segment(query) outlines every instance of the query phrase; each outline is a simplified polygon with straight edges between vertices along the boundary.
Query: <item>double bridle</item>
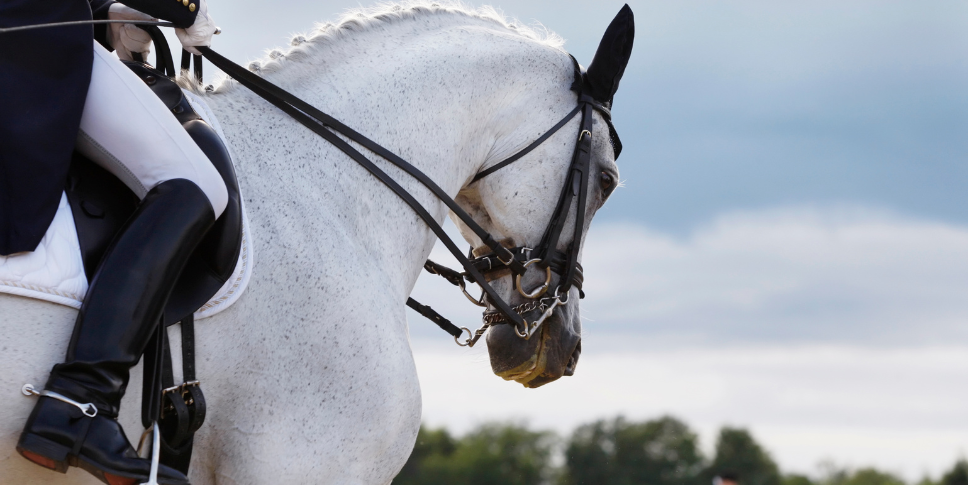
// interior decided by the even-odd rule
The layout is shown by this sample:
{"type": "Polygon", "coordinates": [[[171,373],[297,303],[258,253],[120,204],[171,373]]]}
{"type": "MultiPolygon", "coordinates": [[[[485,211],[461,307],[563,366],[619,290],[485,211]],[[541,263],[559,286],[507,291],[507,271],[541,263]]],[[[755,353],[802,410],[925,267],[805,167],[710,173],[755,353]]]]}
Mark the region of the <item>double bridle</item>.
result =
{"type": "Polygon", "coordinates": [[[514,325],[514,331],[520,338],[529,339],[558,306],[567,304],[569,291],[573,285],[581,292],[583,273],[578,260],[587,198],[593,130],[593,112],[598,111],[607,122],[616,159],[621,151],[621,143],[613,126],[608,106],[583,93],[584,73],[577,61],[572,57],[575,77],[571,89],[578,94],[578,106],[548,131],[522,150],[476,175],[471,184],[526,156],[581,112],[581,123],[576,146],[565,184],[550,223],[537,247],[504,247],[479,225],[449,196],[434,182],[418,169],[395,154],[302,100],[223,57],[208,47],[197,47],[203,56],[230,76],[335,146],[375,176],[413,209],[461,264],[465,272],[458,272],[429,260],[423,265],[428,272],[440,275],[462,290],[469,300],[480,306],[494,305],[495,311],[485,312],[483,326],[473,332],[465,327],[458,327],[429,307],[408,298],[407,305],[452,335],[460,346],[473,346],[491,325],[506,323],[514,325]],[[416,199],[385,172],[337,134],[342,135],[408,173],[433,193],[480,239],[490,252],[474,259],[467,258],[426,209],[416,199]],[[512,308],[496,293],[484,276],[508,269],[514,277],[514,286],[529,302],[512,308]],[[520,279],[532,264],[545,268],[546,278],[544,284],[530,291],[524,291],[520,279]],[[577,209],[572,240],[566,251],[560,251],[556,248],[575,197],[577,209]],[[477,283],[483,290],[480,298],[474,298],[466,290],[465,280],[477,283]],[[559,285],[549,297],[540,298],[550,289],[553,272],[560,276],[559,285]],[[521,315],[536,310],[542,310],[542,315],[531,324],[521,315]],[[458,339],[465,333],[469,336],[462,342],[458,339]]]}
{"type": "MultiPolygon", "coordinates": [[[[616,160],[623,147],[611,120],[610,101],[601,102],[585,92],[586,74],[573,56],[574,78],[571,88],[578,95],[577,106],[559,122],[529,145],[510,157],[478,173],[470,183],[476,182],[527,155],[581,113],[580,130],[566,180],[553,215],[537,247],[504,247],[482,228],[447,194],[421,171],[395,154],[297,97],[225,58],[208,47],[196,47],[206,59],[261,97],[288,114],[301,124],[328,141],[374,175],[414,210],[462,265],[464,272],[458,272],[427,259],[424,268],[430,273],[439,275],[460,288],[470,301],[485,308],[489,301],[496,309],[483,314],[483,325],[474,332],[465,327],[458,327],[429,307],[408,297],[407,305],[452,335],[459,346],[473,346],[491,325],[513,323],[516,335],[528,340],[553,313],[556,306],[567,305],[569,291],[574,285],[583,299],[583,271],[578,261],[588,190],[593,129],[593,112],[598,111],[606,122],[616,160]],[[385,172],[336,134],[341,134],[408,173],[433,193],[483,242],[490,252],[474,259],[465,257],[454,242],[421,204],[385,172]],[[509,270],[513,278],[513,288],[530,301],[512,308],[489,285],[485,276],[509,270]],[[572,240],[565,252],[556,249],[573,202],[577,197],[577,205],[572,240]],[[531,265],[545,268],[545,283],[530,291],[524,290],[521,279],[531,265]],[[484,290],[478,299],[467,293],[465,280],[477,283],[484,290]],[[559,276],[559,284],[550,297],[543,297],[550,290],[553,272],[559,276]],[[537,310],[543,313],[530,324],[522,315],[537,310]],[[465,333],[470,334],[463,343],[458,339],[465,333]]],[[[116,21],[111,20],[52,23],[0,29],[0,33],[81,24],[116,23],[138,24],[151,34],[157,47],[156,64],[171,76],[175,74],[170,52],[158,27],[171,25],[163,22],[116,21]]],[[[196,77],[201,80],[201,62],[195,55],[196,77]]],[[[188,70],[189,59],[186,54],[182,59],[182,70],[188,70]]]]}

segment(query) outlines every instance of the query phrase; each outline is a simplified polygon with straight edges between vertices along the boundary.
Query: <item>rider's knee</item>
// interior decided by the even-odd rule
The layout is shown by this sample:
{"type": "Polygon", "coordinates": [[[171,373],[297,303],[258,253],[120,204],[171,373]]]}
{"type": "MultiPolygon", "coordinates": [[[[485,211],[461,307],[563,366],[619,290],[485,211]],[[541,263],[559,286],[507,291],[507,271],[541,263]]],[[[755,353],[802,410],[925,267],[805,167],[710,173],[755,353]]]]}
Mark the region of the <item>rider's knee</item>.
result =
{"type": "Polygon", "coordinates": [[[195,181],[198,186],[206,196],[211,204],[217,219],[224,211],[228,203],[228,192],[225,184],[221,176],[215,168],[209,165],[209,170],[201,171],[199,179],[195,181]]]}

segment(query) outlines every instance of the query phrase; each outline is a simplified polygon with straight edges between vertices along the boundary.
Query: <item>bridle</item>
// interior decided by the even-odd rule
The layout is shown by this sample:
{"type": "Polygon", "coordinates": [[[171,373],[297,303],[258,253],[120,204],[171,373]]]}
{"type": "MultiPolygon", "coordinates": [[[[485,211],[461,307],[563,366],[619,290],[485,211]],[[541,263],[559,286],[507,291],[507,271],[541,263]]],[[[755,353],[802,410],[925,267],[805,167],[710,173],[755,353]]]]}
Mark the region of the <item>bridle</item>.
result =
{"type": "MultiPolygon", "coordinates": [[[[592,143],[593,111],[598,111],[607,123],[615,157],[619,156],[622,146],[611,120],[610,108],[582,92],[584,73],[576,59],[570,55],[574,66],[574,80],[571,89],[578,94],[578,106],[548,131],[523,150],[477,174],[470,183],[474,183],[522,158],[541,144],[581,112],[581,120],[578,137],[568,174],[554,212],[539,243],[535,248],[523,247],[508,248],[525,269],[532,265],[545,268],[545,282],[531,291],[524,290],[521,279],[524,273],[513,273],[513,286],[522,296],[530,301],[512,308],[519,315],[537,310],[541,311],[541,315],[522,331],[515,325],[514,331],[520,338],[529,339],[552,314],[557,306],[567,304],[569,291],[573,285],[577,288],[582,299],[583,270],[578,260],[587,201],[592,143]],[[557,249],[572,203],[577,198],[574,229],[571,241],[564,252],[557,249]],[[559,275],[559,284],[550,297],[540,298],[551,290],[552,273],[559,275]]],[[[493,252],[469,261],[485,276],[505,270],[503,261],[493,252]]],[[[491,325],[508,322],[507,315],[501,311],[484,312],[483,325],[466,344],[471,346],[491,325]]]]}
{"type": "MultiPolygon", "coordinates": [[[[197,47],[204,57],[256,94],[288,114],[301,124],[328,141],[374,175],[415,211],[460,263],[465,272],[458,272],[427,259],[424,268],[430,273],[440,275],[459,288],[471,302],[486,308],[489,301],[496,309],[484,313],[482,326],[472,333],[467,327],[458,327],[429,307],[408,297],[407,305],[453,336],[459,346],[473,346],[493,324],[513,324],[515,335],[529,340],[559,305],[567,305],[569,292],[573,285],[582,297],[583,270],[578,261],[587,199],[593,131],[593,111],[599,111],[608,126],[610,139],[616,160],[621,153],[622,144],[612,123],[610,109],[611,100],[601,102],[585,92],[586,74],[574,57],[569,55],[574,67],[574,80],[570,89],[578,94],[577,106],[560,121],[528,146],[504,160],[478,173],[470,183],[474,183],[522,158],[539,146],[580,113],[581,123],[568,174],[553,215],[537,247],[504,247],[471,218],[454,200],[421,171],[395,154],[297,97],[225,58],[208,47],[197,47]],[[392,178],[354,147],[339,137],[337,132],[408,173],[433,193],[480,239],[490,252],[472,259],[464,256],[454,242],[421,204],[392,178]],[[489,285],[485,276],[509,270],[513,278],[513,288],[530,301],[512,308],[489,285]],[[565,252],[556,249],[574,198],[578,200],[572,239],[565,252]],[[545,268],[545,283],[530,291],[525,291],[520,280],[532,264],[545,268]],[[476,283],[484,290],[478,299],[467,293],[465,280],[476,283]],[[550,288],[553,273],[559,275],[559,285],[550,296],[542,298],[550,288]],[[537,310],[542,314],[530,324],[522,315],[537,310]],[[465,332],[469,335],[463,343],[459,339],[465,332]]],[[[23,30],[100,23],[136,23],[150,33],[157,47],[156,65],[173,77],[175,72],[170,52],[158,28],[172,26],[163,22],[115,21],[111,20],[52,23],[0,29],[0,34],[23,30]]],[[[201,80],[201,63],[197,56],[193,56],[196,63],[196,77],[201,80]]],[[[183,51],[182,70],[189,68],[187,53],[183,51]]]]}
{"type": "Polygon", "coordinates": [[[515,335],[528,340],[558,306],[567,304],[569,291],[573,285],[581,291],[584,273],[578,262],[588,189],[593,127],[593,112],[598,111],[607,122],[616,159],[620,153],[622,145],[612,124],[608,106],[583,93],[585,72],[572,56],[575,77],[571,89],[578,94],[578,106],[544,134],[522,150],[476,175],[471,184],[522,158],[540,145],[580,113],[581,124],[568,175],[553,215],[537,248],[520,247],[506,248],[470,217],[460,206],[426,175],[408,162],[332,117],[266,80],[233,63],[208,47],[198,47],[203,56],[241,84],[291,116],[297,121],[331,143],[379,179],[415,211],[460,263],[464,271],[458,272],[429,260],[423,266],[428,272],[439,275],[460,288],[470,301],[480,306],[494,305],[495,310],[485,313],[483,325],[474,332],[465,327],[458,327],[429,307],[408,297],[407,305],[453,336],[459,346],[473,346],[493,324],[513,324],[515,335]],[[490,252],[474,259],[467,258],[426,209],[393,179],[358,150],[336,134],[342,135],[408,173],[433,193],[480,239],[490,252]],[[533,301],[512,308],[496,293],[484,276],[508,269],[514,277],[514,285],[522,296],[533,301]],[[557,246],[573,201],[577,198],[574,235],[566,252],[558,251],[557,246]],[[544,284],[530,291],[522,289],[521,278],[532,264],[545,268],[546,279],[544,284]],[[479,299],[467,293],[465,280],[477,283],[484,291],[479,299]],[[553,272],[560,276],[560,284],[550,297],[542,298],[550,288],[553,272]],[[530,324],[522,315],[539,309],[543,313],[530,324]],[[469,336],[463,341],[459,340],[465,332],[469,336]]]}

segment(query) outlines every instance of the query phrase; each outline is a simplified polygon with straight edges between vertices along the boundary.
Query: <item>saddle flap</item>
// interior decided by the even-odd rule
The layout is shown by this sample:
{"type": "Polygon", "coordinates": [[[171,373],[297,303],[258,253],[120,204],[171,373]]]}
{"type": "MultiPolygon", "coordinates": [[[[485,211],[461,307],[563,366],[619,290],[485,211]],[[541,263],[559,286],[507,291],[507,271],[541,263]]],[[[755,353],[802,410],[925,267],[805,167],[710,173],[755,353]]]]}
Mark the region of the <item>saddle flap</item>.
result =
{"type": "MultiPolygon", "coordinates": [[[[242,209],[238,182],[230,156],[217,132],[196,113],[180,88],[173,81],[146,65],[132,62],[124,63],[152,89],[172,112],[222,176],[228,191],[228,205],[193,253],[169,298],[165,311],[165,325],[171,325],[192,314],[212,298],[232,275],[239,258],[242,244],[242,209]]],[[[65,192],[72,209],[88,281],[93,277],[95,270],[111,241],[137,207],[138,199],[128,188],[111,174],[79,154],[75,152],[65,192]]]]}

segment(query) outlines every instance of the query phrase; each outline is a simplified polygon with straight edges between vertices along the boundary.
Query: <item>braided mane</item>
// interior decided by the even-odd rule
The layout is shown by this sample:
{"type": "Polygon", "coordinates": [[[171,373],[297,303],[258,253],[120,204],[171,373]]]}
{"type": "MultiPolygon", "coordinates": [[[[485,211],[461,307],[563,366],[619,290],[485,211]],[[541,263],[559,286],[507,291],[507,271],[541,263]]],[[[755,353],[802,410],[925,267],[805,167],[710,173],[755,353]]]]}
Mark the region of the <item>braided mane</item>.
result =
{"type": "MultiPolygon", "coordinates": [[[[491,6],[476,8],[469,7],[459,0],[409,0],[404,2],[382,3],[369,7],[347,9],[337,22],[318,23],[311,32],[294,35],[288,48],[268,50],[265,57],[250,62],[247,66],[249,70],[260,74],[276,72],[284,68],[287,62],[311,59],[321,46],[330,45],[356,33],[378,29],[402,20],[410,20],[427,15],[450,15],[489,22],[529,39],[559,50],[563,49],[564,39],[539,24],[525,25],[491,6]]],[[[238,84],[229,78],[223,78],[205,89],[209,92],[225,92],[238,84]]],[[[180,79],[182,87],[197,91],[197,84],[185,79],[180,79]]]]}

